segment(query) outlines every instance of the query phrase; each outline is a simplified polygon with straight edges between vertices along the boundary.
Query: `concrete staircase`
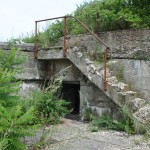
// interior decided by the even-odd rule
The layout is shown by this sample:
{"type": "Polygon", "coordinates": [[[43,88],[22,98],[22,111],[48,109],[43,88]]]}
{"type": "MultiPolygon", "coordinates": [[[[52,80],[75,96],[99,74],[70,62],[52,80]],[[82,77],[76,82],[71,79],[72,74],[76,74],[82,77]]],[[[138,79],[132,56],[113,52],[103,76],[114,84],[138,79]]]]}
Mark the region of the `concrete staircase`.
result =
{"type": "Polygon", "coordinates": [[[129,85],[126,84],[118,81],[116,77],[112,75],[112,73],[107,67],[107,91],[104,91],[103,88],[103,72],[104,72],[102,63],[101,65],[100,63],[99,65],[91,61],[86,57],[85,58],[84,54],[76,47],[73,48],[68,50],[67,57],[86,77],[100,89],[109,97],[119,106],[121,107],[126,106],[131,113],[132,117],[136,120],[140,121],[140,122],[145,124],[148,121],[150,112],[150,104],[148,104],[146,100],[139,97],[139,95],[136,91],[132,91],[129,89],[129,85]]]}
{"type": "Polygon", "coordinates": [[[120,107],[126,106],[134,119],[139,121],[145,124],[148,120],[150,115],[150,104],[147,103],[147,100],[141,98],[137,92],[135,91],[131,91],[128,84],[118,81],[116,77],[112,75],[112,71],[110,71],[107,67],[107,91],[104,91],[103,86],[103,76],[104,72],[103,68],[103,64],[98,64],[90,60],[87,55],[78,48],[76,47],[68,49],[66,58],[64,58],[63,54],[63,50],[62,47],[54,47],[47,51],[39,51],[38,55],[38,59],[65,59],[69,59],[85,76],[100,89],[120,107]]]}

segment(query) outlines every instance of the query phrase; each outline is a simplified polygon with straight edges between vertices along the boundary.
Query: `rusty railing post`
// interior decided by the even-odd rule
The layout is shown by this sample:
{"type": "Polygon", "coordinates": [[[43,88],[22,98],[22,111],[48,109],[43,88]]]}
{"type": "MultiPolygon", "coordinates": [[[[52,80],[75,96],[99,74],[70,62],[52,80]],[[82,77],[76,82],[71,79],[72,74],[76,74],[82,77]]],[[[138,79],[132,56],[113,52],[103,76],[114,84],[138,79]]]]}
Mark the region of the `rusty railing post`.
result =
{"type": "Polygon", "coordinates": [[[35,39],[34,46],[34,58],[37,59],[38,50],[37,43],[37,37],[38,39],[37,34],[37,21],[35,21],[35,37],[34,41],[35,39]]]}
{"type": "Polygon", "coordinates": [[[64,57],[66,57],[67,50],[66,45],[66,19],[67,19],[65,15],[64,20],[64,57]]]}
{"type": "Polygon", "coordinates": [[[104,54],[104,91],[108,90],[107,89],[107,80],[106,77],[107,79],[106,73],[107,75],[106,71],[107,73],[107,65],[106,67],[107,59],[107,53],[108,47],[106,47],[104,54]]]}

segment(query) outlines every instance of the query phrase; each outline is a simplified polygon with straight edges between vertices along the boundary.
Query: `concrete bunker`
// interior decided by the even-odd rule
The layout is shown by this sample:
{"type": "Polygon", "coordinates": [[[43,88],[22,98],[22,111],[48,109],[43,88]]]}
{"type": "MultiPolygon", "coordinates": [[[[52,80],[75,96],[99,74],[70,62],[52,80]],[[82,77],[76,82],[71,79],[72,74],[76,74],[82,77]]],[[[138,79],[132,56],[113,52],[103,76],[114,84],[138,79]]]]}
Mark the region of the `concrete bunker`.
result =
{"type": "Polygon", "coordinates": [[[63,99],[69,102],[70,103],[68,107],[69,110],[71,110],[71,114],[79,114],[80,112],[80,83],[76,81],[77,82],[64,82],[63,80],[62,85],[62,99],[63,99]]]}

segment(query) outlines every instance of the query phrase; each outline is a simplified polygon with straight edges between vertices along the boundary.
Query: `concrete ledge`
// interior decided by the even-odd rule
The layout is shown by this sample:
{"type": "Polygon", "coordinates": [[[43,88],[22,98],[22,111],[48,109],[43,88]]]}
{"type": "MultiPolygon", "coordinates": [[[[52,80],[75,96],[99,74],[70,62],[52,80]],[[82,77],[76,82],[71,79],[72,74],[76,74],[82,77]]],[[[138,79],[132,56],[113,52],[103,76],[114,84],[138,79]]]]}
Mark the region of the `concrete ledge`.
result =
{"type": "Polygon", "coordinates": [[[63,50],[58,50],[60,51],[56,50],[52,50],[44,51],[46,50],[42,50],[38,52],[38,59],[48,60],[57,59],[67,59],[64,57],[63,50]]]}
{"type": "MultiPolygon", "coordinates": [[[[16,47],[14,48],[19,49],[23,51],[34,51],[34,44],[32,43],[20,43],[22,44],[17,44],[14,46],[13,47],[16,47]]],[[[0,42],[0,49],[9,50],[12,46],[11,47],[11,43],[7,42],[0,42]]]]}

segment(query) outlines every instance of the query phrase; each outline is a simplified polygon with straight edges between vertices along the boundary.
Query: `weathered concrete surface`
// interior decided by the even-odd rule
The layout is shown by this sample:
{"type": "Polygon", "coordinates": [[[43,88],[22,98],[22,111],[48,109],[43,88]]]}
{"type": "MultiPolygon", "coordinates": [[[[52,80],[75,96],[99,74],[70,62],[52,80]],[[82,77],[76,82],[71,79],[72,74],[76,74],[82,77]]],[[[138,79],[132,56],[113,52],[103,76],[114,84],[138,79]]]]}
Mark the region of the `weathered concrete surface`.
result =
{"type": "Polygon", "coordinates": [[[0,42],[0,49],[9,50],[10,50],[11,47],[16,47],[14,48],[19,49],[23,51],[34,51],[34,44],[32,43],[20,43],[19,45],[19,43],[15,45],[13,44],[12,46],[12,43],[6,42],[0,42]]]}
{"type": "Polygon", "coordinates": [[[34,56],[33,52],[23,52],[21,53],[25,56],[26,60],[22,65],[23,70],[22,73],[18,74],[17,77],[18,79],[27,80],[40,80],[44,79],[46,75],[45,72],[46,68],[45,67],[45,61],[41,60],[38,60],[38,62],[35,58],[34,60],[34,56]]]}
{"type": "Polygon", "coordinates": [[[80,113],[82,117],[83,121],[84,119],[84,113],[85,109],[90,109],[94,115],[98,116],[102,116],[107,114],[107,115],[111,116],[115,119],[120,119],[121,115],[120,115],[118,107],[112,100],[112,99],[105,95],[103,91],[102,91],[96,86],[87,79],[84,82],[84,78],[80,83],[80,113]]]}
{"type": "MultiPolygon", "coordinates": [[[[63,79],[65,81],[82,81],[82,78],[83,74],[92,82],[99,88],[110,98],[117,104],[122,107],[125,104],[129,105],[130,109],[135,113],[136,117],[144,118],[148,117],[146,116],[148,115],[142,116],[138,113],[134,112],[137,111],[147,103],[144,99],[144,105],[140,105],[141,102],[138,103],[136,109],[135,108],[134,102],[137,102],[138,95],[139,94],[133,91],[131,93],[129,90],[129,86],[123,83],[119,82],[116,78],[112,76],[108,69],[107,70],[107,82],[108,80],[107,92],[103,91],[103,66],[101,65],[97,65],[93,62],[86,58],[87,56],[84,55],[80,48],[74,48],[69,50],[66,57],[72,61],[72,64],[69,60],[65,59],[60,59],[62,56],[62,52],[59,58],[57,57],[55,61],[54,58],[60,51],[58,50],[54,51],[54,57],[52,52],[50,51],[46,51],[46,56],[44,53],[41,57],[41,59],[37,60],[34,59],[33,52],[24,52],[27,58],[27,60],[24,65],[24,72],[18,76],[19,79],[28,80],[39,80],[49,79],[52,76],[59,73],[59,72],[67,67],[70,67],[62,73],[63,79]],[[49,55],[47,54],[50,53],[49,55]],[[45,58],[46,60],[43,59],[45,58]]],[[[105,106],[105,108],[104,109],[100,109],[95,106],[92,110],[97,110],[98,114],[102,114],[102,112],[109,112],[110,107],[105,106]]],[[[31,84],[33,88],[34,88],[32,82],[31,84]]],[[[36,84],[35,87],[36,89],[36,84]]],[[[28,92],[28,87],[27,90],[28,92]]]]}
{"type": "MultiPolygon", "coordinates": [[[[84,124],[84,123],[72,120],[67,119],[63,119],[62,124],[58,125],[58,126],[53,128],[48,126],[44,129],[40,129],[35,138],[28,138],[24,139],[26,144],[30,145],[34,144],[39,141],[41,136],[42,136],[43,130],[44,130],[44,133],[50,133],[45,137],[47,137],[45,143],[46,141],[47,145],[45,148],[41,148],[41,149],[50,150],[148,150],[150,149],[147,145],[147,142],[143,140],[143,137],[138,135],[129,136],[126,134],[122,132],[112,131],[105,131],[93,132],[89,131],[88,124],[84,124]]],[[[30,149],[32,149],[31,146],[30,149]]]]}
{"type": "Polygon", "coordinates": [[[76,81],[80,81],[81,79],[82,74],[80,70],[76,67],[75,67],[73,63],[67,59],[54,59],[56,60],[51,59],[53,60],[48,60],[47,59],[45,68],[46,74],[45,78],[48,79],[49,79],[53,76],[58,76],[58,75],[62,77],[62,81],[69,81],[71,82],[76,81]]]}
{"type": "MultiPolygon", "coordinates": [[[[150,59],[150,29],[139,29],[135,30],[124,30],[118,31],[104,32],[99,34],[99,36],[111,49],[111,51],[109,53],[109,57],[111,54],[111,58],[127,58],[146,59],[150,59]]],[[[97,57],[99,51],[103,51],[105,49],[102,45],[98,43],[92,35],[82,34],[81,35],[73,36],[68,36],[67,39],[67,48],[78,47],[86,54],[86,53],[91,55],[91,57],[97,57]]],[[[57,42],[58,45],[63,45],[63,37],[58,44],[57,42]]]]}
{"type": "Polygon", "coordinates": [[[47,60],[45,59],[52,60],[55,59],[53,60],[60,59],[66,59],[64,56],[63,49],[57,49],[57,47],[55,48],[54,46],[54,48],[47,50],[40,50],[38,53],[38,61],[40,59],[47,60]]]}
{"type": "Polygon", "coordinates": [[[125,83],[129,84],[130,89],[137,91],[139,94],[140,92],[141,97],[145,98],[150,104],[150,61],[138,60],[121,59],[114,59],[114,60],[109,62],[109,67],[113,72],[114,76],[119,76],[119,73],[122,77],[122,79],[125,83]]]}
{"type": "Polygon", "coordinates": [[[41,80],[36,81],[38,80],[26,80],[25,82],[24,80],[20,86],[20,89],[19,94],[23,97],[30,97],[33,91],[37,89],[40,90],[43,85],[43,80],[39,81],[41,80]]]}

